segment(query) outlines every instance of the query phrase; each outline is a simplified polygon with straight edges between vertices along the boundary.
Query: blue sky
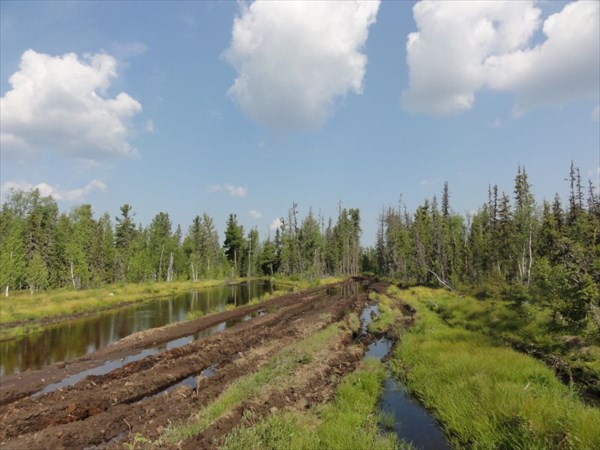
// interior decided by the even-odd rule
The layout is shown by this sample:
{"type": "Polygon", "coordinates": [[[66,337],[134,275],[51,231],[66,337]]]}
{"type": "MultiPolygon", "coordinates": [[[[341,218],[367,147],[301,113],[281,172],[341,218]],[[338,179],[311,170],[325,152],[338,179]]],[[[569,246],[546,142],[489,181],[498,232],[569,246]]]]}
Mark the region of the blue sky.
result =
{"type": "Polygon", "coordinates": [[[442,190],[444,180],[449,182],[452,208],[461,213],[478,208],[485,200],[489,183],[511,192],[517,165],[525,165],[538,200],[565,193],[569,164],[572,159],[597,186],[600,151],[599,93],[598,2],[440,2],[432,4],[411,2],[294,4],[217,2],[1,2],[2,188],[39,186],[56,196],[63,211],[82,203],[91,203],[97,215],[108,211],[114,219],[123,203],[132,204],[138,221],[148,225],[155,213],[165,211],[186,230],[195,214],[210,213],[222,231],[228,213],[235,212],[246,227],[256,226],[264,237],[276,217],[285,215],[293,201],[304,215],[309,208],[335,217],[338,203],[362,210],[363,244],[373,244],[377,217],[383,206],[396,205],[401,194],[409,209],[442,190]],[[412,32],[415,44],[407,51],[407,38],[412,32]]]}

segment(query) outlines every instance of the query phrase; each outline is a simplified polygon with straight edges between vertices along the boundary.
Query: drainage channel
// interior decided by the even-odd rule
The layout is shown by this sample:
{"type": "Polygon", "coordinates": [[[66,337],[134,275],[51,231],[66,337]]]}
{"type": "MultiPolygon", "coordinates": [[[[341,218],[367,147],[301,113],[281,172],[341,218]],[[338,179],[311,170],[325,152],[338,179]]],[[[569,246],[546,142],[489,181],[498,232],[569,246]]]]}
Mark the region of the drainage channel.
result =
{"type": "MultiPolygon", "coordinates": [[[[33,398],[67,387],[73,386],[88,376],[99,376],[104,375],[121,368],[128,364],[160,353],[166,351],[184,346],[196,340],[217,334],[239,323],[248,321],[256,317],[262,317],[268,313],[263,309],[246,315],[242,318],[225,321],[194,334],[176,339],[152,348],[146,349],[140,352],[123,358],[118,360],[109,360],[99,366],[70,375],[58,382],[47,385],[44,388],[32,395],[33,398]]],[[[186,379],[186,383],[180,382],[158,393],[159,394],[178,385],[192,383],[186,379]]],[[[214,372],[214,368],[207,368],[213,370],[210,375],[205,375],[208,379],[214,372]]]]}
{"type": "MultiPolygon", "coordinates": [[[[378,406],[380,411],[384,417],[393,418],[383,431],[393,431],[399,439],[409,443],[415,448],[423,450],[450,450],[450,447],[437,421],[415,400],[410,396],[403,385],[394,379],[390,372],[385,380],[383,394],[378,406]]],[[[380,361],[391,351],[394,342],[387,338],[383,337],[370,344],[364,358],[374,358],[380,361]]],[[[378,304],[366,306],[360,316],[362,334],[366,334],[370,323],[379,313],[378,304]]]]}

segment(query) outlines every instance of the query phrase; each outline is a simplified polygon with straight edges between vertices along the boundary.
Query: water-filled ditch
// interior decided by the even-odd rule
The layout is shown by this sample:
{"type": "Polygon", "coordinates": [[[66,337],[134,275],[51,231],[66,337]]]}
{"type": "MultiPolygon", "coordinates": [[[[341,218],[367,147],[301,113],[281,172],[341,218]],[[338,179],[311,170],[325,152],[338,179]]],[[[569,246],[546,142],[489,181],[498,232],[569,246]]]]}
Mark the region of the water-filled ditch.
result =
{"type": "MultiPolygon", "coordinates": [[[[413,445],[416,449],[427,450],[449,450],[450,447],[439,425],[423,406],[410,396],[405,387],[388,372],[388,376],[385,381],[382,397],[378,406],[382,416],[389,419],[385,420],[386,428],[382,431],[394,432],[398,438],[413,445]]],[[[391,350],[394,344],[392,340],[383,337],[370,344],[364,358],[374,358],[381,361],[391,350]]],[[[377,304],[366,305],[360,316],[361,328],[361,333],[366,334],[370,323],[380,312],[377,304]]]]}
{"type": "Polygon", "coordinates": [[[67,361],[96,351],[133,333],[185,320],[191,315],[223,311],[227,305],[240,306],[274,291],[276,287],[271,283],[261,281],[209,288],[175,296],[169,299],[160,299],[96,314],[92,316],[71,320],[47,327],[41,331],[16,339],[0,342],[0,376],[5,376],[31,369],[39,369],[59,361],[67,361]]]}

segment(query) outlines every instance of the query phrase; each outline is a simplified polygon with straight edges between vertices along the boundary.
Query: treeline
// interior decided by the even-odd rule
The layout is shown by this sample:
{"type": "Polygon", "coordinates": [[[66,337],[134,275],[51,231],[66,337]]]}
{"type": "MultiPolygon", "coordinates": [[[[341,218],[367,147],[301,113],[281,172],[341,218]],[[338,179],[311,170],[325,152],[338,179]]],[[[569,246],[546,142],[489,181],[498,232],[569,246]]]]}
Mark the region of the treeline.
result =
{"type": "Polygon", "coordinates": [[[207,213],[194,218],[186,233],[178,225],[175,230],[168,214],[160,211],[147,227],[135,223],[133,208],[127,204],[122,206],[114,224],[107,213],[95,219],[91,205],[85,204],[74,208],[68,213],[60,212],[56,202],[52,197],[40,195],[39,190],[25,191],[16,190],[9,193],[0,213],[0,283],[7,296],[12,289],[28,289],[32,291],[70,286],[76,289],[94,287],[116,282],[130,282],[214,279],[236,276],[272,275],[279,273],[290,276],[317,277],[358,273],[360,269],[360,215],[358,209],[339,209],[337,221],[329,220],[327,225],[311,211],[301,220],[295,203],[273,236],[261,242],[256,227],[246,232],[234,213],[228,217],[223,244],[212,219],[207,213]]]}
{"type": "Polygon", "coordinates": [[[379,218],[376,245],[365,254],[365,267],[382,275],[393,277],[407,284],[442,284],[451,289],[458,286],[476,286],[483,296],[486,290],[496,290],[495,295],[505,295],[521,303],[539,301],[552,306],[555,320],[561,319],[572,325],[583,324],[592,309],[598,312],[600,276],[600,201],[591,180],[584,188],[579,169],[572,164],[568,175],[569,197],[565,206],[557,193],[552,203],[544,200],[541,204],[535,201],[525,168],[518,168],[512,195],[500,191],[496,185],[488,189],[488,200],[473,214],[465,217],[451,211],[448,184],[444,185],[440,203],[436,197],[426,201],[410,214],[403,205],[383,210],[379,218]]]}

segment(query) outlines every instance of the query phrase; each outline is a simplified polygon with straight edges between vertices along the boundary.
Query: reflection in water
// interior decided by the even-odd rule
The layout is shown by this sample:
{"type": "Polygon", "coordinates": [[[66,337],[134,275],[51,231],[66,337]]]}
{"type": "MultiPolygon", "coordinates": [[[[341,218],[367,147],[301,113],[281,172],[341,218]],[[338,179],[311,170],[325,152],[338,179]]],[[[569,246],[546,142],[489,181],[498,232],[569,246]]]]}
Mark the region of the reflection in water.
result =
{"type": "MultiPolygon", "coordinates": [[[[247,304],[251,299],[260,298],[274,290],[274,285],[267,282],[251,282],[235,285],[215,287],[176,296],[167,300],[157,300],[125,308],[105,312],[89,317],[74,320],[48,327],[42,331],[21,338],[0,343],[0,377],[30,369],[40,368],[58,361],[67,361],[95,351],[136,332],[185,320],[188,313],[200,311],[204,314],[223,311],[228,304],[237,306],[247,304]]],[[[207,335],[215,332],[211,329],[206,331],[207,335]]],[[[169,343],[177,347],[179,343],[169,343]]]]}

